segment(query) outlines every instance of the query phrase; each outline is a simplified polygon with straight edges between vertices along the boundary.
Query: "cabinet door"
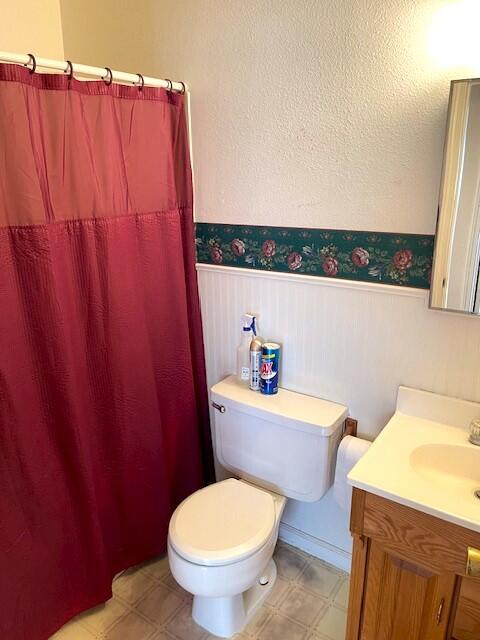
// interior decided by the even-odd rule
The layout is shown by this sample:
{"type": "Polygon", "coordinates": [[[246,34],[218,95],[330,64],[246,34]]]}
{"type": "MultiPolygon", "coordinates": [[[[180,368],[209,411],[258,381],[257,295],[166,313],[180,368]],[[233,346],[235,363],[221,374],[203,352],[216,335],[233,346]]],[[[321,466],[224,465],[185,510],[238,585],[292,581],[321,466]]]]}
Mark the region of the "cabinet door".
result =
{"type": "Polygon", "coordinates": [[[460,591],[455,617],[453,632],[453,638],[456,640],[480,640],[480,579],[463,578],[460,591]]]}
{"type": "Polygon", "coordinates": [[[370,539],[367,561],[360,640],[446,640],[450,614],[455,591],[456,577],[452,574],[437,574],[393,555],[380,543],[370,539]]]}

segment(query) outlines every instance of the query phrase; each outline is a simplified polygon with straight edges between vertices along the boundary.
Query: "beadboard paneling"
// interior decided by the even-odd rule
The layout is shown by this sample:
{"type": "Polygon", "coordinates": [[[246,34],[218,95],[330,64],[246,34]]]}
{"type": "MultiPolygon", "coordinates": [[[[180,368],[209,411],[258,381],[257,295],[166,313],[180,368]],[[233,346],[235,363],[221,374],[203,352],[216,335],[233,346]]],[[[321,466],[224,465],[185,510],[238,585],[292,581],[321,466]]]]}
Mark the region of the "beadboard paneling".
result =
{"type": "Polygon", "coordinates": [[[358,419],[360,435],[374,438],[393,412],[399,384],[412,386],[476,401],[480,400],[480,319],[430,310],[427,306],[427,294],[397,295],[395,290],[352,287],[323,286],[321,279],[312,283],[297,282],[295,277],[280,279],[262,273],[262,277],[251,277],[247,272],[233,273],[214,268],[204,271],[199,267],[199,283],[205,334],[208,376],[210,385],[235,370],[236,346],[240,339],[240,320],[242,312],[251,311],[258,314],[260,331],[266,339],[279,341],[283,346],[281,386],[347,404],[351,414],[358,419]]]}
{"type": "MultiPolygon", "coordinates": [[[[480,401],[480,319],[428,310],[426,293],[413,290],[409,296],[393,287],[376,288],[372,285],[336,286],[319,278],[308,279],[293,275],[280,278],[269,274],[199,266],[199,282],[205,338],[209,386],[235,370],[236,348],[240,338],[240,317],[245,310],[257,313],[263,338],[279,341],[284,346],[280,386],[347,404],[351,415],[359,420],[359,435],[373,440],[394,412],[397,387],[402,384],[476,401],[480,401]]],[[[348,516],[338,509],[329,492],[320,502],[310,505],[290,502],[284,516],[285,523],[330,544],[349,551],[348,516]]]]}

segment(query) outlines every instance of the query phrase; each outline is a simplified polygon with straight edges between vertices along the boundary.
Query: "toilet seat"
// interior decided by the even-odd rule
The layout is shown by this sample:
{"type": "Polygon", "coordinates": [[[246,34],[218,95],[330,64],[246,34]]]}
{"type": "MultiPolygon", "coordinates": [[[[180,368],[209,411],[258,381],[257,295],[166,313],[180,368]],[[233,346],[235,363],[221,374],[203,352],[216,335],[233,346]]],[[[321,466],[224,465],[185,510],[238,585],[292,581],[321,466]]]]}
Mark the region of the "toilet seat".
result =
{"type": "Polygon", "coordinates": [[[211,485],[194,493],[179,505],[171,518],[169,530],[169,541],[174,550],[181,556],[192,563],[209,566],[228,565],[248,557],[253,554],[266,544],[275,528],[276,521],[274,500],[271,494],[251,485],[235,479],[230,479],[211,485]]]}

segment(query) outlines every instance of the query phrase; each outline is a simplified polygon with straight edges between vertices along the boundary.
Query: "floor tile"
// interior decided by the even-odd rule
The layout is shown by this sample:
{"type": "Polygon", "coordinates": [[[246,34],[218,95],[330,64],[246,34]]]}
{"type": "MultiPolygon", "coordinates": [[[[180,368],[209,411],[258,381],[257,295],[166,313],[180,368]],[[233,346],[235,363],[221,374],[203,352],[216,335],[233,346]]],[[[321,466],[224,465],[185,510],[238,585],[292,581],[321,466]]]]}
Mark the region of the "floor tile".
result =
{"type": "Polygon", "coordinates": [[[268,608],[262,607],[255,615],[245,628],[242,633],[252,638],[256,638],[259,632],[265,624],[270,616],[271,612],[268,608]]]}
{"type": "Polygon", "coordinates": [[[164,584],[159,584],[143,598],[135,607],[140,613],[155,623],[162,624],[166,622],[173,614],[177,610],[185,603],[178,593],[169,589],[164,584]]]}
{"type": "Polygon", "coordinates": [[[307,629],[292,621],[278,614],[274,614],[268,621],[257,636],[258,640],[305,640],[308,632],[307,629]]]}
{"type": "Polygon", "coordinates": [[[106,640],[151,640],[156,630],[155,626],[145,620],[136,613],[133,610],[113,626],[104,636],[106,640]]]}
{"type": "Polygon", "coordinates": [[[287,580],[295,580],[300,574],[304,568],[307,562],[304,556],[298,553],[291,548],[282,545],[277,547],[274,557],[279,576],[287,580]]]}
{"type": "Polygon", "coordinates": [[[162,579],[170,574],[170,570],[168,561],[168,557],[166,555],[155,559],[143,565],[142,570],[157,579],[162,579]]]}
{"type": "MultiPolygon", "coordinates": [[[[123,572],[113,583],[113,597],[104,604],[82,613],[53,636],[50,640],[219,640],[197,625],[192,618],[192,596],[177,584],[170,572],[167,557],[163,556],[123,572]]],[[[284,543],[279,543],[274,556],[278,571],[277,580],[265,604],[242,632],[234,636],[234,640],[344,640],[348,589],[348,575],[284,543]]]]}
{"type": "Polygon", "coordinates": [[[332,595],[342,578],[341,574],[320,561],[315,559],[311,559],[298,579],[298,583],[302,585],[306,589],[310,590],[323,597],[328,598],[332,595]]]}
{"type": "Polygon", "coordinates": [[[116,595],[130,604],[134,604],[136,602],[148,591],[156,585],[155,580],[141,570],[136,570],[132,572],[125,572],[112,583],[112,590],[115,597],[116,595]]]}
{"type": "Polygon", "coordinates": [[[333,601],[340,606],[344,608],[348,608],[349,589],[350,583],[349,579],[344,579],[339,589],[335,595],[333,601]]]}
{"type": "Polygon", "coordinates": [[[120,602],[115,598],[112,598],[103,604],[88,610],[83,615],[81,619],[82,623],[88,628],[97,633],[101,633],[107,631],[116,622],[127,613],[128,609],[125,605],[120,602]]]}
{"type": "Polygon", "coordinates": [[[180,640],[203,640],[208,634],[205,630],[195,623],[192,616],[191,606],[187,604],[174,616],[166,626],[166,631],[180,640]]]}
{"type": "MultiPolygon", "coordinates": [[[[248,636],[243,633],[239,634],[235,634],[232,639],[233,640],[251,640],[249,635],[248,636]]],[[[213,635],[209,634],[210,635],[206,636],[205,640],[225,640],[225,639],[218,636],[213,635]]]]}
{"type": "Polygon", "coordinates": [[[345,640],[346,628],[346,618],[347,614],[346,610],[337,607],[331,604],[321,617],[317,625],[317,630],[321,635],[329,640],[345,640]]]}
{"type": "Polygon", "coordinates": [[[89,631],[84,628],[79,622],[75,621],[76,622],[71,622],[63,626],[58,632],[51,636],[50,640],[95,640],[95,635],[89,631]]]}
{"type": "Polygon", "coordinates": [[[295,586],[288,594],[280,606],[278,610],[290,618],[304,625],[308,626],[312,625],[321,612],[326,606],[326,602],[319,597],[308,592],[300,586],[295,586]]]}
{"type": "Polygon", "coordinates": [[[291,586],[291,583],[278,576],[273,588],[270,593],[266,601],[267,605],[274,607],[278,605],[286,595],[287,592],[291,586]]]}

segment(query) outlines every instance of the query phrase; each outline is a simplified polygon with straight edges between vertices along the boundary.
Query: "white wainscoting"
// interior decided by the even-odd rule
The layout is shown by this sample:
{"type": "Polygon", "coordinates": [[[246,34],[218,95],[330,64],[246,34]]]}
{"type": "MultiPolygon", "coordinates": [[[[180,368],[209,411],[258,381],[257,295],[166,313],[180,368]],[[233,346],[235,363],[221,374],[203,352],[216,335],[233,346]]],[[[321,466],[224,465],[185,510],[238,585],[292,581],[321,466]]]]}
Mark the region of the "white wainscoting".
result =
{"type": "MultiPolygon", "coordinates": [[[[210,386],[235,370],[236,348],[240,340],[240,317],[246,310],[258,314],[262,337],[282,343],[281,386],[294,390],[346,404],[352,416],[359,420],[359,435],[373,440],[393,413],[398,385],[406,385],[476,401],[480,401],[480,319],[428,310],[426,291],[381,285],[329,280],[321,278],[198,265],[199,288],[202,307],[208,380],[210,386]]],[[[331,562],[335,560],[335,547],[338,551],[336,565],[345,567],[345,553],[351,549],[347,515],[337,507],[330,491],[320,502],[311,504],[289,501],[283,520],[283,531],[292,537],[296,530],[310,551],[331,562]]]]}

